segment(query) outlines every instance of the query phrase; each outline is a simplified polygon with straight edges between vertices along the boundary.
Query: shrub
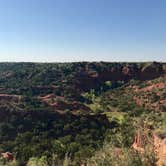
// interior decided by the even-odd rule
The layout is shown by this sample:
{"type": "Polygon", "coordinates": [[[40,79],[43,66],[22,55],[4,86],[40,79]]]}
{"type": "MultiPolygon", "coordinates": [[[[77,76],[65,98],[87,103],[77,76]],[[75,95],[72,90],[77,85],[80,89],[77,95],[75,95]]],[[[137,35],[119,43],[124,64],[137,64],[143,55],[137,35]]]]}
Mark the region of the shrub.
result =
{"type": "Polygon", "coordinates": [[[30,158],[27,164],[27,166],[49,166],[47,160],[48,159],[44,156],[40,157],[42,158],[38,158],[34,157],[30,158]]]}

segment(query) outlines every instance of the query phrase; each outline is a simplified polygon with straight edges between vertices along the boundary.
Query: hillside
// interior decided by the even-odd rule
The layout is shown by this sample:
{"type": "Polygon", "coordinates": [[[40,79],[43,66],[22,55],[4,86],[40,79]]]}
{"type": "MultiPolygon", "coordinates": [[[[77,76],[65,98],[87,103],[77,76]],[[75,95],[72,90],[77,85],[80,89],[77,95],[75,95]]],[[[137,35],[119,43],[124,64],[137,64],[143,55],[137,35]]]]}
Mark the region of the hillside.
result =
{"type": "MultiPolygon", "coordinates": [[[[4,63],[0,63],[0,153],[10,152],[14,156],[15,160],[10,162],[1,155],[0,164],[25,165],[31,166],[33,162],[39,165],[43,162],[45,166],[54,164],[59,166],[67,164],[70,165],[86,165],[93,166],[95,161],[97,166],[103,165],[121,165],[120,160],[115,163],[112,153],[115,154],[113,150],[118,148],[126,156],[125,161],[133,159],[131,163],[125,165],[145,165],[153,160],[148,158],[153,154],[144,155],[142,158],[139,153],[135,153],[136,157],[127,155],[126,150],[131,152],[134,140],[137,136],[138,131],[150,138],[153,142],[153,134],[160,136],[164,141],[166,133],[166,64],[157,62],[141,63],[119,63],[97,62],[79,62],[77,63],[4,63]],[[106,159],[101,158],[103,154],[107,156],[106,159]],[[148,131],[149,135],[144,131],[148,131]]],[[[165,159],[161,154],[155,152],[154,158],[154,162],[150,162],[150,165],[156,164],[159,160],[163,163],[165,159]]],[[[137,147],[145,149],[145,146],[139,145],[136,140],[135,152],[137,147]]],[[[147,142],[141,137],[142,142],[147,142]]],[[[155,145],[152,143],[147,143],[150,145],[155,145]]]]}

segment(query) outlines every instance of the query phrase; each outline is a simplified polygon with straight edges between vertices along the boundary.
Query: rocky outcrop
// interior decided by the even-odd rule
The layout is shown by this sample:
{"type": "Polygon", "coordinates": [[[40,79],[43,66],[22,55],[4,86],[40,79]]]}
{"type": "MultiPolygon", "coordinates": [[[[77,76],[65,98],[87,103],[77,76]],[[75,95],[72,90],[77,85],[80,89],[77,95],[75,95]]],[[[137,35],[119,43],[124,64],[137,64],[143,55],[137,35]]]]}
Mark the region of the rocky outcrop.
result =
{"type": "Polygon", "coordinates": [[[22,96],[17,95],[5,94],[0,94],[0,100],[11,101],[17,102],[20,101],[21,97],[22,96]]]}
{"type": "Polygon", "coordinates": [[[4,152],[6,153],[1,153],[1,155],[4,159],[8,161],[12,161],[16,159],[15,158],[13,154],[9,152],[4,152]]]}
{"type": "Polygon", "coordinates": [[[153,149],[157,156],[156,155],[157,161],[157,166],[163,166],[166,162],[166,138],[165,136],[161,136],[158,134],[153,133],[152,139],[151,137],[152,141],[152,142],[148,140],[148,136],[142,131],[138,131],[135,137],[134,141],[132,145],[132,148],[136,151],[143,154],[145,153],[145,147],[148,145],[154,148],[151,149],[153,149]]]}
{"type": "Polygon", "coordinates": [[[144,153],[145,149],[144,150],[145,146],[146,142],[147,144],[147,137],[144,132],[138,131],[136,135],[135,136],[133,145],[132,143],[132,148],[137,151],[141,153],[144,153]]]}
{"type": "Polygon", "coordinates": [[[145,66],[141,68],[140,77],[141,80],[148,80],[153,79],[160,76],[162,74],[164,74],[163,65],[161,63],[153,62],[154,63],[149,63],[145,65],[145,66]]]}
{"type": "Polygon", "coordinates": [[[53,108],[54,110],[59,112],[60,113],[65,113],[65,111],[70,110],[71,112],[72,113],[77,114],[78,111],[81,111],[83,113],[87,113],[91,112],[91,109],[87,106],[82,103],[75,101],[65,101],[64,97],[53,95],[55,94],[49,94],[47,95],[42,97],[38,97],[38,99],[39,99],[53,108]]]}
{"type": "Polygon", "coordinates": [[[154,137],[154,143],[155,151],[158,156],[158,160],[159,159],[157,163],[158,166],[164,166],[162,165],[166,164],[166,137],[163,137],[159,135],[155,134],[153,135],[154,137]]]}
{"type": "MultiPolygon", "coordinates": [[[[141,80],[149,80],[154,79],[158,77],[163,76],[166,72],[165,67],[164,69],[164,64],[155,62],[151,62],[153,63],[147,63],[138,65],[137,63],[122,64],[118,63],[113,65],[115,66],[110,66],[109,68],[109,65],[104,68],[105,67],[100,68],[103,70],[97,71],[97,69],[95,71],[90,68],[91,67],[86,67],[77,73],[76,78],[76,86],[77,88],[82,90],[85,91],[95,87],[98,87],[106,81],[109,81],[107,80],[114,82],[118,81],[122,81],[126,82],[132,79],[141,80]]],[[[96,63],[94,68],[95,68],[99,68],[100,64],[101,63],[96,63]]],[[[91,64],[90,62],[87,66],[91,64]]]]}
{"type": "Polygon", "coordinates": [[[51,106],[56,110],[58,111],[58,110],[62,112],[66,112],[64,111],[69,110],[72,112],[70,113],[76,114],[81,111],[81,113],[86,113],[86,114],[92,111],[91,110],[91,109],[83,104],[78,102],[71,102],[57,101],[50,105],[51,106]]]}

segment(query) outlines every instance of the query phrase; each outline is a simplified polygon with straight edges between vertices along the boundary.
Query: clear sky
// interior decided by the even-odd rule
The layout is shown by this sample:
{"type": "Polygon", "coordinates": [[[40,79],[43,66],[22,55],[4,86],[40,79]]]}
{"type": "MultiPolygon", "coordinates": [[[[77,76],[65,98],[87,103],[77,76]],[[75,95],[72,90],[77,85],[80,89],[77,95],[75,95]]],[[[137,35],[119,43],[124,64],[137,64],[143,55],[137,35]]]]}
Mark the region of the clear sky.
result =
{"type": "Polygon", "coordinates": [[[166,0],[0,0],[0,61],[26,61],[49,62],[74,61],[155,61],[166,61],[166,0]]]}

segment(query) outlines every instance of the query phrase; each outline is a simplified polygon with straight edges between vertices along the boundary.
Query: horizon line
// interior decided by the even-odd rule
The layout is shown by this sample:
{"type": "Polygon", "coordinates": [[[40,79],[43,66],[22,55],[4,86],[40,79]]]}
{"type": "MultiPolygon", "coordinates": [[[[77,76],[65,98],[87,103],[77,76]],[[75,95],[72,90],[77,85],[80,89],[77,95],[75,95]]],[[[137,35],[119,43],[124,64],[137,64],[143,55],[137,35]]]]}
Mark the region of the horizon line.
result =
{"type": "Polygon", "coordinates": [[[56,63],[89,63],[87,62],[92,63],[156,63],[154,62],[159,63],[166,63],[166,61],[154,61],[156,60],[148,61],[105,61],[99,60],[101,61],[52,61],[54,62],[46,61],[0,61],[0,63],[42,63],[40,64],[45,63],[51,63],[49,64],[56,63]]]}

